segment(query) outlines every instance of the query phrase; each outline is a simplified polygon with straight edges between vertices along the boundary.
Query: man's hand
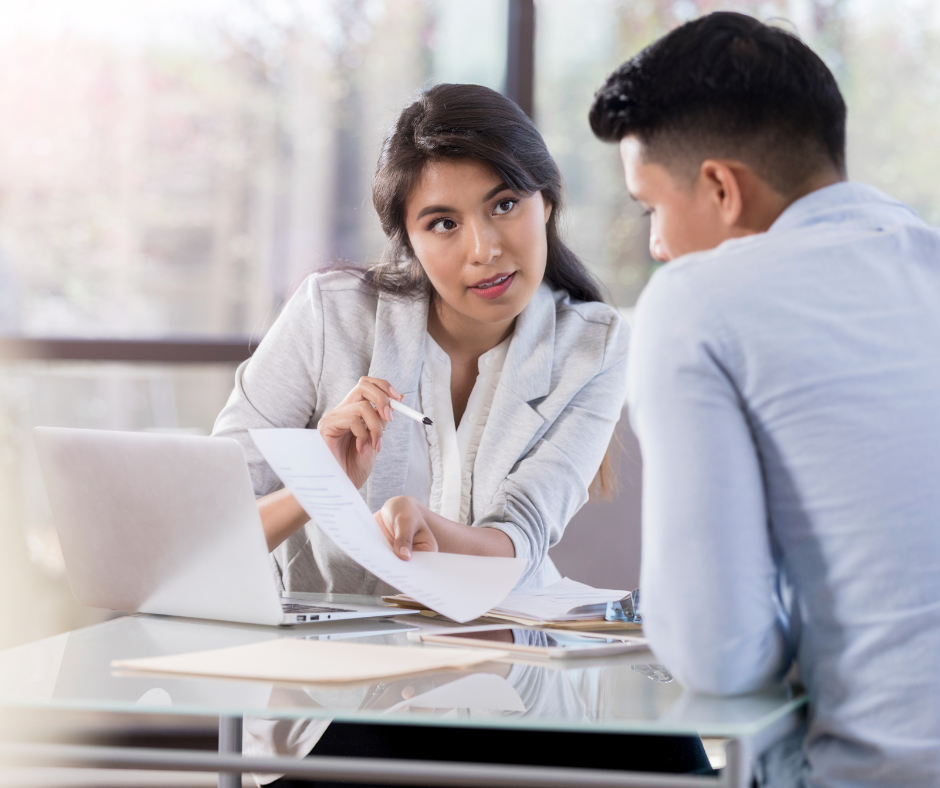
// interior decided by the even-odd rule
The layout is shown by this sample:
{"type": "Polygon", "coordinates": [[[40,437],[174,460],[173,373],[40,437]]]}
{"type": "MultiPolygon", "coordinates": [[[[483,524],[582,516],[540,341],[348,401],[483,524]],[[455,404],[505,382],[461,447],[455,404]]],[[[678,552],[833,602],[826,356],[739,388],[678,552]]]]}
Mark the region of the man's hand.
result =
{"type": "Polygon", "coordinates": [[[380,511],[376,512],[374,516],[397,556],[404,560],[410,560],[413,551],[438,552],[438,544],[430,525],[431,512],[410,496],[397,496],[388,500],[380,511]]]}

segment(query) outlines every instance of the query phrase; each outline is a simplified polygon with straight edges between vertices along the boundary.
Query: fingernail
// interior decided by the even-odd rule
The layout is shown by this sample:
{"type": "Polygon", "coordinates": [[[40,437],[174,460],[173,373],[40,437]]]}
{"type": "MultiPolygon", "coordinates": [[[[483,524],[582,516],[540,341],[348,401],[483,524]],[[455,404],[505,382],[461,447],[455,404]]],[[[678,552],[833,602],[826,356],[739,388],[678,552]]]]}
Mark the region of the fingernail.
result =
{"type": "Polygon", "coordinates": [[[382,446],[382,441],[381,437],[378,441],[377,446],[377,451],[380,452],[381,452],[382,446]]]}
{"type": "Polygon", "coordinates": [[[391,421],[393,417],[392,414],[392,409],[388,406],[386,406],[385,411],[385,417],[387,421],[391,421]]]}
{"type": "Polygon", "coordinates": [[[390,390],[393,395],[399,399],[402,399],[403,395],[397,391],[394,387],[390,385],[390,390]]]}
{"type": "Polygon", "coordinates": [[[400,554],[403,559],[409,560],[411,556],[411,550],[407,547],[404,546],[400,548],[400,554]]]}

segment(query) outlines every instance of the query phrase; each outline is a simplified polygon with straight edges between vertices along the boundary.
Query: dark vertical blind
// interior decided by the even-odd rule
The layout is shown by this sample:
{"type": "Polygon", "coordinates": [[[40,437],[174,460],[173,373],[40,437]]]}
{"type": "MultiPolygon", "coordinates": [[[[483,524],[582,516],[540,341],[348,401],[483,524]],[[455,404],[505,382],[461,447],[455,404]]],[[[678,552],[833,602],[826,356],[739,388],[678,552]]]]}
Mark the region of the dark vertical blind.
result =
{"type": "Polygon", "coordinates": [[[508,0],[508,12],[507,69],[505,94],[516,102],[530,118],[533,117],[534,103],[534,60],[535,38],[535,13],[534,0],[508,0]]]}

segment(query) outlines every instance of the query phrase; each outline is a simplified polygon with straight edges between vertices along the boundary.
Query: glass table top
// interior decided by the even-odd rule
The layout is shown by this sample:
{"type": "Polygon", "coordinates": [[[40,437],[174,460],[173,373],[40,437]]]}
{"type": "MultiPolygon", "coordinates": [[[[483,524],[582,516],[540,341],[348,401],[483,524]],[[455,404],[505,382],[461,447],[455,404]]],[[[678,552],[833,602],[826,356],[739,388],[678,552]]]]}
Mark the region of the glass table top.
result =
{"type": "Polygon", "coordinates": [[[181,715],[224,715],[278,719],[330,719],[359,722],[647,733],[729,737],[750,736],[806,702],[787,687],[729,699],[694,694],[675,682],[648,651],[611,657],[558,660],[511,658],[467,668],[378,681],[303,686],[251,681],[119,674],[110,667],[113,660],[176,654],[250,644],[278,638],[345,639],[432,649],[408,641],[407,632],[432,625],[424,616],[328,622],[290,628],[264,627],[151,616],[133,615],[0,652],[0,708],[34,708],[181,715]]]}

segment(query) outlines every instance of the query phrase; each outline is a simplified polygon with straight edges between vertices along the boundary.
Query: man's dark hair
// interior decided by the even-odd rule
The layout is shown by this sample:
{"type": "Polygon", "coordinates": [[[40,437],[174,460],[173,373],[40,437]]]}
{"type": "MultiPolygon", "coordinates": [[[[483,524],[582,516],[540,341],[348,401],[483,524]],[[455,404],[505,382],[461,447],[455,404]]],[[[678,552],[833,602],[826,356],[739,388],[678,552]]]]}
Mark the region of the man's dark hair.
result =
{"type": "Polygon", "coordinates": [[[737,159],[748,165],[775,190],[786,195],[802,186],[817,170],[833,168],[845,178],[845,104],[834,77],[822,60],[796,36],[739,13],[717,12],[686,23],[650,45],[611,74],[596,95],[589,116],[592,130],[602,140],[616,142],[633,135],[642,143],[645,158],[694,177],[705,158],[737,159]]]}

